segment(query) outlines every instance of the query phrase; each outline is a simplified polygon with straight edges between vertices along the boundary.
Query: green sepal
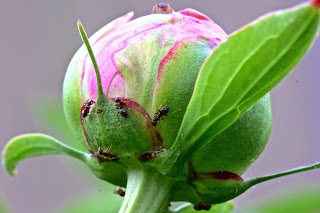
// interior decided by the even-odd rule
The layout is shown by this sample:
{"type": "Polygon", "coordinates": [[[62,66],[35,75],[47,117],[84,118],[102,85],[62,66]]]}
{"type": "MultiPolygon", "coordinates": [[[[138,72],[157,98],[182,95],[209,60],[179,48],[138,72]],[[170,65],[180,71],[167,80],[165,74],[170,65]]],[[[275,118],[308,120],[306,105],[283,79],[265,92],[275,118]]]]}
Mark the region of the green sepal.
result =
{"type": "Polygon", "coordinates": [[[319,24],[319,10],[309,3],[306,3],[290,9],[272,13],[257,20],[233,34],[224,42],[218,46],[208,58],[204,64],[199,74],[193,95],[191,99],[175,142],[169,152],[162,156],[165,160],[163,171],[172,175],[179,174],[183,169],[183,165],[192,154],[232,124],[258,100],[262,97],[281,81],[298,62],[309,48],[317,35],[319,24]],[[168,166],[169,162],[174,162],[175,166],[168,166]]]}
{"type": "Polygon", "coordinates": [[[129,157],[133,157],[137,160],[140,155],[146,152],[154,150],[158,150],[162,148],[162,141],[156,129],[151,124],[151,119],[146,118],[145,113],[141,113],[142,108],[136,103],[128,99],[121,99],[121,102],[124,103],[127,111],[127,117],[123,117],[120,112],[120,109],[116,107],[115,103],[105,98],[104,99],[101,104],[96,104],[96,106],[92,108],[90,113],[86,118],[84,122],[85,128],[94,152],[100,147],[104,150],[108,148],[108,146],[112,146],[111,152],[113,154],[129,157]]]}
{"type": "MultiPolygon", "coordinates": [[[[68,122],[71,127],[79,140],[85,148],[87,150],[91,149],[90,148],[87,143],[85,136],[84,136],[80,120],[81,107],[85,101],[81,90],[81,86],[82,73],[85,60],[84,59],[88,53],[84,43],[72,59],[68,67],[63,86],[63,102],[65,115],[68,122]]],[[[110,32],[117,27],[125,23],[130,20],[134,13],[130,12],[127,15],[115,20],[116,21],[111,22],[102,28],[93,35],[87,41],[92,43],[97,40],[101,38],[110,32]]]]}
{"type": "Polygon", "coordinates": [[[113,146],[112,154],[119,154],[128,158],[133,157],[137,160],[141,154],[149,151],[162,149],[162,141],[161,137],[155,128],[151,124],[151,119],[143,108],[138,103],[126,98],[119,98],[119,102],[109,100],[104,94],[103,92],[99,69],[93,52],[85,31],[80,21],[78,21],[78,26],[81,37],[88,51],[95,70],[97,80],[98,92],[98,96],[93,107],[92,108],[88,117],[81,116],[82,127],[88,144],[92,151],[96,152],[100,148],[105,150],[109,147],[113,146]],[[121,110],[127,110],[126,116],[122,114],[121,110]],[[126,128],[126,132],[122,130],[126,128]]]}

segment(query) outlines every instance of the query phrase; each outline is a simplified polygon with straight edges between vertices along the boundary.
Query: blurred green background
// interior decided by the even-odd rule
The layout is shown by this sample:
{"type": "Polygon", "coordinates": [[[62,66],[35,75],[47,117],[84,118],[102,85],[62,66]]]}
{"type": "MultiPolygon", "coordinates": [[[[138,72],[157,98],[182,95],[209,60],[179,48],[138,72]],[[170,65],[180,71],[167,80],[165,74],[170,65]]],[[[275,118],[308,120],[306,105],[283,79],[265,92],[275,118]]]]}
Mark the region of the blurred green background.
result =
{"type": "MultiPolygon", "coordinates": [[[[61,107],[61,98],[63,79],[69,62],[76,51],[82,44],[75,22],[80,18],[89,36],[112,20],[130,11],[135,11],[135,17],[151,14],[153,5],[160,2],[152,0],[120,1],[102,0],[70,0],[66,1],[32,0],[26,1],[20,0],[0,1],[0,57],[1,71],[0,86],[2,105],[1,110],[0,147],[1,151],[10,138],[19,134],[31,132],[43,132],[56,135],[58,139],[72,140],[72,136],[60,134],[66,127],[58,122],[50,127],[43,122],[43,118],[59,118],[61,107]]],[[[256,177],[319,161],[320,115],[319,81],[320,77],[320,39],[318,38],[311,50],[288,77],[272,91],[273,121],[273,129],[269,144],[261,156],[246,173],[243,177],[256,177]]],[[[111,206],[110,202],[119,197],[112,195],[113,187],[97,179],[77,161],[64,156],[50,156],[23,161],[18,167],[17,177],[10,178],[1,167],[0,172],[0,193],[8,206],[9,212],[21,212],[28,213],[61,211],[63,205],[78,198],[83,202],[87,200],[84,196],[97,197],[105,201],[105,206],[111,206]]],[[[292,6],[304,1],[292,0],[278,0],[260,1],[249,0],[237,1],[227,0],[214,2],[209,0],[195,1],[190,0],[178,1],[167,1],[176,12],[185,8],[193,8],[205,14],[230,33],[256,18],[268,12],[292,6]]],[[[298,187],[316,189],[320,187],[320,169],[276,180],[256,186],[235,200],[237,212],[247,212],[258,204],[266,209],[271,198],[279,196],[283,198],[288,196],[282,194],[286,192],[295,197],[301,194],[300,203],[310,206],[305,200],[309,197],[320,203],[318,194],[311,192],[304,193],[297,191],[291,193],[290,189],[298,187]]],[[[256,212],[263,212],[257,206],[256,212]]],[[[305,212],[314,212],[306,209],[305,212]]],[[[98,206],[93,202],[92,206],[98,206]]]]}

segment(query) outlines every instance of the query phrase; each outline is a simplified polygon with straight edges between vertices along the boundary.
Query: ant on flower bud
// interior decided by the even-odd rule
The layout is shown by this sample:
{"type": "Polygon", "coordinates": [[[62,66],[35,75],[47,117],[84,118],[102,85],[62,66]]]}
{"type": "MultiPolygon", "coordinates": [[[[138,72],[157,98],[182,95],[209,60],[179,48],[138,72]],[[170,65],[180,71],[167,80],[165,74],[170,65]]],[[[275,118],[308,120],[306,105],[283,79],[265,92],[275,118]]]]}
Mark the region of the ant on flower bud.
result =
{"type": "Polygon", "coordinates": [[[113,192],[115,193],[113,194],[117,194],[121,196],[122,197],[126,196],[125,195],[125,191],[120,188],[119,188],[113,192]]]}
{"type": "Polygon", "coordinates": [[[88,99],[83,105],[81,109],[81,112],[82,118],[86,118],[89,113],[90,109],[91,108],[94,103],[95,105],[95,101],[88,99]]]}
{"type": "Polygon", "coordinates": [[[127,118],[128,114],[127,112],[127,108],[124,108],[125,105],[122,101],[121,103],[121,99],[118,97],[117,96],[114,100],[116,103],[117,109],[119,109],[121,110],[117,113],[120,113],[123,117],[127,118]]]}
{"type": "Polygon", "coordinates": [[[112,145],[109,145],[106,150],[103,151],[101,147],[99,146],[97,153],[102,156],[107,157],[109,161],[115,161],[119,160],[119,157],[115,155],[110,153],[110,151],[112,147],[112,145]]]}
{"type": "Polygon", "coordinates": [[[174,12],[170,6],[171,5],[163,3],[160,3],[156,4],[153,8],[153,12],[152,12],[153,14],[156,9],[157,13],[166,12],[168,9],[169,14],[173,12],[174,12]]]}
{"type": "Polygon", "coordinates": [[[158,111],[154,117],[151,121],[152,125],[155,126],[157,125],[157,123],[160,119],[161,117],[163,120],[163,116],[168,116],[167,114],[169,111],[169,107],[167,106],[165,107],[164,107],[159,110],[158,111]]]}
{"type": "Polygon", "coordinates": [[[198,205],[194,205],[194,209],[198,211],[205,210],[209,211],[211,209],[212,205],[210,204],[200,204],[198,205]]]}

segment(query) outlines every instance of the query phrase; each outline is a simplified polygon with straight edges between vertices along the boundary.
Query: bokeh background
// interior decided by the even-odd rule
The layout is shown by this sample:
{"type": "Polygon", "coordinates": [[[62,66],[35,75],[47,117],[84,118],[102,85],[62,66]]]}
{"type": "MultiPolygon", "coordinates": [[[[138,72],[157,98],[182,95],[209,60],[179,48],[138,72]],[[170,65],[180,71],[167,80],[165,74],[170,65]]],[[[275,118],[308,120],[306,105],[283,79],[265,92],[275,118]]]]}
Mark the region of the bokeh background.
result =
{"type": "MultiPolygon", "coordinates": [[[[152,0],[119,1],[103,0],[57,0],[53,1],[45,0],[0,0],[0,92],[1,96],[0,125],[0,149],[2,149],[10,138],[22,133],[45,131],[45,128],[31,110],[46,100],[52,100],[61,104],[61,98],[63,79],[69,62],[76,51],[82,44],[76,25],[76,20],[81,19],[89,36],[112,20],[130,11],[135,11],[135,17],[151,14],[153,5],[160,2],[152,0]]],[[[320,127],[320,101],[319,97],[320,87],[320,39],[318,38],[312,48],[290,75],[271,92],[273,112],[273,129],[269,144],[261,156],[246,173],[244,177],[254,177],[272,173],[320,161],[320,127]]],[[[49,156],[23,161],[18,167],[18,175],[12,178],[7,175],[1,166],[0,171],[0,193],[9,207],[9,212],[22,212],[26,213],[51,212],[67,202],[74,197],[94,191],[98,193],[105,190],[102,184],[98,185],[92,184],[94,178],[87,169],[87,175],[73,168],[77,166],[77,162],[72,160],[64,163],[69,158],[60,156],[49,156]]],[[[270,11],[290,7],[303,1],[297,0],[270,0],[266,1],[246,0],[239,1],[229,0],[218,1],[206,0],[197,1],[191,0],[166,1],[177,11],[189,7],[200,11],[210,17],[223,28],[230,33],[256,18],[270,11]]],[[[261,202],[266,198],[288,189],[307,184],[313,184],[320,185],[320,169],[275,180],[261,184],[251,189],[235,200],[239,212],[249,205],[261,202]]],[[[50,133],[50,129],[45,132],[50,133]]]]}

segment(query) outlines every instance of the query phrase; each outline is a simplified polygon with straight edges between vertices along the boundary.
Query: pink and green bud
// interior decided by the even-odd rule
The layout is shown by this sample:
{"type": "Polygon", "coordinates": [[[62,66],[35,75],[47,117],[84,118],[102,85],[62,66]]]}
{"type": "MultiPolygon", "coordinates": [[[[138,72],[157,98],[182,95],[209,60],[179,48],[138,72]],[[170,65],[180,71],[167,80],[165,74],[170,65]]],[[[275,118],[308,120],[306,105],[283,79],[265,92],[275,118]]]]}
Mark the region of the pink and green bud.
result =
{"type": "MultiPolygon", "coordinates": [[[[134,128],[130,130],[130,140],[137,144],[137,138],[143,139],[140,145],[141,151],[151,151],[157,149],[168,148],[174,142],[187,106],[193,91],[197,76],[203,63],[214,47],[226,39],[227,35],[222,29],[206,16],[192,9],[188,9],[169,15],[152,15],[143,17],[130,21],[133,13],[128,14],[107,25],[96,33],[90,40],[100,72],[102,86],[104,95],[108,98],[109,102],[114,107],[113,115],[122,115],[116,107],[115,98],[119,98],[126,106],[128,117],[125,121],[129,123],[130,117],[136,116],[141,124],[136,123],[134,128]],[[158,110],[165,106],[169,106],[169,116],[160,119],[155,126],[152,121],[158,110]],[[142,131],[148,132],[145,138],[139,135],[134,141],[131,134],[142,131]],[[140,130],[136,127],[140,125],[140,130]]],[[[97,100],[98,91],[96,74],[90,58],[87,54],[87,50],[83,46],[74,57],[68,69],[64,87],[64,95],[65,109],[70,122],[80,133],[79,111],[83,103],[87,100],[97,100]],[[69,100],[76,101],[78,105],[70,104],[69,100]]],[[[95,152],[98,146],[105,148],[112,143],[113,150],[117,149],[118,137],[111,137],[114,139],[93,145],[95,152]]],[[[120,143],[131,144],[127,140],[120,143]]],[[[120,128],[123,135],[124,125],[120,128]]]]}
{"type": "MultiPolygon", "coordinates": [[[[24,135],[11,139],[3,153],[3,162],[8,172],[13,175],[14,168],[21,159],[48,154],[66,154],[83,161],[100,178],[116,185],[128,188],[120,212],[167,212],[170,201],[187,201],[193,203],[196,210],[209,210],[211,205],[225,202],[241,194],[254,185],[268,180],[303,171],[320,168],[320,163],[254,179],[244,180],[241,176],[259,156],[267,143],[271,130],[271,106],[268,92],[288,74],[306,52],[317,35],[320,17],[319,0],[313,0],[294,8],[271,14],[261,18],[229,36],[216,24],[206,16],[192,9],[187,9],[169,14],[155,14],[132,20],[132,12],[111,22],[88,39],[80,21],[78,25],[84,44],[74,56],[68,68],[64,82],[63,95],[64,108],[67,119],[87,152],[76,150],[63,144],[54,138],[41,134],[24,135]]],[[[167,7],[166,3],[154,7],[167,7]]]]}
{"type": "MultiPolygon", "coordinates": [[[[198,75],[202,65],[213,49],[227,38],[226,33],[208,17],[192,9],[185,10],[167,15],[150,15],[131,21],[132,12],[112,22],[100,30],[89,39],[95,56],[101,80],[102,99],[99,101],[99,86],[94,66],[84,46],[77,52],[69,66],[66,76],[64,87],[64,103],[66,114],[70,122],[88,149],[102,160],[118,162],[125,165],[138,164],[149,164],[157,169],[156,158],[167,151],[176,140],[181,123],[194,89],[198,75]],[[88,104],[87,100],[96,102],[88,104]],[[84,111],[86,116],[79,115],[84,111]]],[[[269,97],[268,95],[257,103],[233,125],[205,146],[194,153],[189,162],[185,162],[189,167],[189,182],[185,183],[187,187],[177,188],[175,199],[201,203],[207,195],[205,192],[189,198],[179,196],[187,193],[192,196],[193,192],[187,192],[191,185],[201,189],[201,183],[211,181],[213,187],[217,185],[224,187],[234,180],[230,178],[221,181],[215,174],[220,173],[238,176],[242,174],[261,153],[269,137],[271,124],[271,115],[269,97]]],[[[223,196],[221,202],[225,200],[224,190],[217,192],[211,191],[212,196],[205,202],[213,203],[212,198],[223,196]]]]}

